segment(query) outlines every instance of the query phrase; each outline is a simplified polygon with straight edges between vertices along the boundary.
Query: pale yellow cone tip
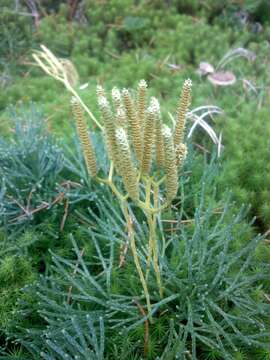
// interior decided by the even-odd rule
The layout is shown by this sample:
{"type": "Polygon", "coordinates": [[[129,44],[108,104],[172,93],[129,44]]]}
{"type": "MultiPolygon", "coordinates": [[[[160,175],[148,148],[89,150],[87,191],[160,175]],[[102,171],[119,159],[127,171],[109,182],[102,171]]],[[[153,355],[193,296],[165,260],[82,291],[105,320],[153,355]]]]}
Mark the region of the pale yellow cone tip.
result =
{"type": "Polygon", "coordinates": [[[190,79],[186,79],[184,82],[184,87],[186,87],[191,88],[192,86],[192,80],[190,79]]]}
{"type": "Polygon", "coordinates": [[[105,108],[109,106],[108,100],[105,98],[107,97],[101,96],[98,98],[98,103],[101,108],[105,108]]]}
{"type": "Polygon", "coordinates": [[[112,90],[112,98],[116,101],[120,101],[121,99],[121,94],[118,88],[116,87],[115,86],[112,90]]]}
{"type": "Polygon", "coordinates": [[[140,87],[138,88],[142,88],[146,89],[147,87],[147,82],[143,79],[141,81],[140,79],[138,86],[140,87]]]}
{"type": "Polygon", "coordinates": [[[163,124],[162,129],[162,135],[167,139],[168,139],[172,136],[172,132],[171,130],[167,125],[163,124]]]}
{"type": "Polygon", "coordinates": [[[150,102],[150,106],[152,110],[152,111],[156,113],[160,111],[160,105],[158,99],[154,97],[151,97],[150,102]]]}
{"type": "Polygon", "coordinates": [[[122,90],[122,94],[125,96],[129,95],[129,93],[128,89],[124,88],[122,90]]]}
{"type": "Polygon", "coordinates": [[[146,114],[154,114],[155,112],[155,108],[154,110],[153,106],[150,105],[147,109],[146,112],[146,114]]]}

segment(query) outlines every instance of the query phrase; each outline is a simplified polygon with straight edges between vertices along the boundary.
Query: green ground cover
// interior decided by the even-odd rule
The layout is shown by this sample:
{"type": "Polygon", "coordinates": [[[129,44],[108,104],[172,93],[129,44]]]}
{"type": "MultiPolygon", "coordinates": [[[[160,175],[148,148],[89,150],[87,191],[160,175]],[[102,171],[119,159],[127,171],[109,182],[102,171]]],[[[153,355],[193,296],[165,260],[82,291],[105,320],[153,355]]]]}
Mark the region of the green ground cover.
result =
{"type": "MultiPolygon", "coordinates": [[[[0,25],[3,35],[0,41],[0,177],[0,358],[7,359],[186,359],[270,359],[269,297],[270,287],[268,276],[270,260],[267,236],[257,235],[268,231],[270,222],[269,115],[270,22],[268,1],[153,1],[133,1],[129,0],[66,2],[46,1],[36,5],[40,18],[35,22],[26,3],[18,2],[17,9],[11,1],[1,0],[0,25]],[[101,118],[96,96],[96,84],[102,84],[108,94],[114,86],[135,89],[139,80],[145,79],[149,85],[149,96],[155,96],[160,100],[164,122],[172,126],[168,110],[174,116],[183,80],[191,78],[193,83],[191,111],[202,106],[216,105],[223,113],[205,116],[205,120],[218,135],[222,133],[221,157],[206,131],[197,126],[191,138],[187,138],[188,155],[183,168],[177,197],[170,208],[163,213],[164,223],[157,226],[160,239],[169,244],[162,261],[165,297],[160,300],[154,274],[150,276],[149,282],[155,308],[155,321],[153,325],[144,319],[144,299],[131,252],[127,251],[125,268],[118,268],[121,240],[127,237],[119,205],[108,190],[90,179],[86,171],[70,107],[70,94],[63,85],[47,75],[37,66],[31,55],[41,44],[46,45],[57,57],[71,60],[80,75],[76,90],[97,118],[101,118]],[[216,86],[196,71],[203,60],[217,68],[233,72],[237,82],[228,86],[216,86]],[[234,49],[238,49],[227,64],[223,68],[221,60],[234,49]]],[[[108,165],[98,132],[93,138],[102,172],[106,172],[108,165]]],[[[140,214],[135,213],[138,240],[141,244],[147,230],[140,214]]],[[[194,122],[187,120],[187,135],[194,122]]],[[[89,129],[95,126],[89,119],[89,129]]]]}

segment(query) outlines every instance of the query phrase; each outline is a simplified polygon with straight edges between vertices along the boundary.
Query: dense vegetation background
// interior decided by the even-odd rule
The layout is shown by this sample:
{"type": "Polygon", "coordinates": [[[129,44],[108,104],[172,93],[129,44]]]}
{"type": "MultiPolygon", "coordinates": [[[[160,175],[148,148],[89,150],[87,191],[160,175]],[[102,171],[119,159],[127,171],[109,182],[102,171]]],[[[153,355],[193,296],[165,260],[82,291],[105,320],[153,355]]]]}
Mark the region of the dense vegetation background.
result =
{"type": "MultiPolygon", "coordinates": [[[[267,235],[263,239],[257,234],[268,233],[270,222],[270,129],[269,125],[270,5],[268,0],[200,1],[187,0],[149,1],[114,0],[26,1],[0,0],[0,131],[0,182],[0,351],[2,359],[64,359],[67,352],[71,359],[139,359],[144,356],[150,359],[175,359],[178,353],[184,359],[270,359],[269,302],[270,283],[266,276],[270,262],[267,235]],[[109,192],[88,179],[75,132],[69,104],[70,95],[61,84],[44,74],[30,55],[43,43],[59,57],[70,59],[78,71],[80,82],[79,93],[96,116],[100,116],[96,101],[96,86],[99,82],[109,91],[114,87],[136,88],[138,81],[143,78],[148,82],[151,94],[160,99],[165,117],[175,109],[183,80],[190,77],[193,82],[193,97],[191,109],[213,105],[217,107],[218,113],[203,117],[222,140],[221,157],[206,131],[197,125],[192,137],[188,139],[189,153],[181,180],[179,196],[183,201],[165,214],[167,220],[175,218],[186,226],[180,236],[186,239],[209,238],[204,251],[211,251],[213,239],[217,239],[213,261],[205,260],[205,278],[193,276],[194,290],[188,282],[179,283],[178,278],[185,277],[185,257],[197,258],[185,241],[178,251],[176,230],[164,229],[171,237],[170,256],[163,263],[174,275],[168,275],[168,294],[197,294],[186,307],[173,299],[168,309],[158,308],[158,312],[169,311],[168,318],[160,317],[155,328],[151,328],[147,352],[143,346],[145,331],[138,308],[124,297],[140,295],[140,285],[134,276],[134,268],[129,264],[124,272],[112,266],[112,250],[105,244],[124,232],[119,210],[109,192]],[[207,62],[217,71],[229,71],[236,81],[231,85],[221,86],[197,70],[202,62],[207,62]],[[234,290],[224,301],[229,315],[225,317],[213,303],[224,291],[222,280],[234,290]],[[102,267],[108,281],[100,280],[107,290],[91,289],[89,283],[94,284],[87,266],[97,275],[102,267]],[[203,285],[218,282],[213,275],[219,269],[220,283],[209,291],[209,304],[199,302],[203,285]],[[209,309],[204,333],[189,316],[202,316],[203,308],[209,309]],[[78,280],[74,282],[77,257],[84,257],[78,280]],[[104,303],[89,305],[92,294],[103,299],[104,303]],[[118,329],[126,325],[130,335],[125,340],[118,329]],[[235,215],[243,212],[242,204],[251,206],[245,216],[235,215]],[[107,306],[105,313],[111,322],[109,327],[103,317],[105,298],[107,306]],[[69,299],[70,284],[73,284],[74,303],[69,299]],[[259,331],[251,328],[256,322],[265,327],[259,331]],[[242,336],[235,330],[238,325],[246,335],[242,336]],[[207,220],[202,227],[199,219],[205,215],[207,220]],[[240,268],[243,278],[234,280],[240,268]],[[110,298],[111,293],[119,293],[119,298],[110,298]],[[177,320],[188,330],[181,330],[177,320]],[[180,258],[184,268],[177,266],[180,258]],[[215,333],[219,333],[220,339],[214,339],[215,333]],[[94,350],[88,353],[89,343],[94,350]],[[252,249],[254,258],[248,258],[252,249]],[[62,335],[61,328],[68,332],[62,335]],[[95,237],[92,232],[95,223],[95,237]]],[[[103,148],[99,148],[100,162],[104,161],[103,148]]],[[[194,122],[190,119],[188,125],[188,131],[194,122]]],[[[97,134],[96,147],[101,147],[97,134]]]]}

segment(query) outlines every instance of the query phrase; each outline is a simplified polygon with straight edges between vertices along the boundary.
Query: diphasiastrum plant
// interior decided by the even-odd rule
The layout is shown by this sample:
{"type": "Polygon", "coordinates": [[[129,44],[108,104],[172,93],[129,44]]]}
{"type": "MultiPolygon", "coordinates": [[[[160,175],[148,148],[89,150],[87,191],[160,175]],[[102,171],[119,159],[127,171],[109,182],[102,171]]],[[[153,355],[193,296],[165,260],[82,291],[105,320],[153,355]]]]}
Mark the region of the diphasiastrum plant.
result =
{"type": "Polygon", "coordinates": [[[148,90],[146,81],[142,80],[138,84],[134,98],[128,89],[113,88],[109,97],[102,86],[97,86],[97,100],[101,115],[102,121],[98,120],[82,100],[72,85],[70,79],[75,80],[76,76],[67,75],[67,65],[71,72],[75,72],[73,68],[53,55],[47,48],[43,47],[41,52],[36,52],[33,57],[46,73],[65,84],[66,88],[72,93],[71,105],[88,173],[92,181],[108,186],[114,194],[120,205],[125,220],[129,238],[129,242],[135,264],[145,296],[149,317],[151,321],[151,296],[149,292],[147,279],[150,271],[154,272],[159,291],[159,296],[163,298],[162,271],[159,260],[161,255],[157,229],[158,216],[169,207],[177,195],[179,184],[179,174],[187,153],[187,148],[184,142],[184,136],[186,117],[191,100],[191,83],[189,79],[184,82],[176,113],[175,125],[171,128],[165,124],[162,118],[159,101],[155,97],[148,98],[147,94],[148,90]],[[94,147],[84,114],[89,115],[102,134],[109,162],[109,166],[107,175],[100,171],[94,147]],[[143,245],[147,249],[146,264],[141,263],[138,251],[133,224],[133,216],[130,210],[130,205],[141,210],[146,220],[148,227],[148,237],[143,245]]]}

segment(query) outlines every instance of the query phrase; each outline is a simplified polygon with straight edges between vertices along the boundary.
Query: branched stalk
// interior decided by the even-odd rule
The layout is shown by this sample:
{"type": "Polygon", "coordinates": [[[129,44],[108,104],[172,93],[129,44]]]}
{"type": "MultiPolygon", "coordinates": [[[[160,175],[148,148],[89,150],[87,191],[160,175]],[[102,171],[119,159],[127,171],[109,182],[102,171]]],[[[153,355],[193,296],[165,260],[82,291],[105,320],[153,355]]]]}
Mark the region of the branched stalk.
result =
{"type": "Polygon", "coordinates": [[[158,211],[152,212],[158,209],[158,198],[159,186],[150,179],[149,178],[147,182],[146,193],[146,201],[145,205],[147,209],[145,211],[149,232],[148,251],[147,258],[147,262],[146,279],[148,279],[151,263],[153,257],[153,263],[154,269],[156,276],[160,296],[163,297],[162,283],[161,278],[160,269],[158,259],[158,244],[156,231],[158,211]],[[152,208],[151,206],[151,196],[152,184],[153,186],[153,195],[154,203],[152,208]]]}
{"type": "Polygon", "coordinates": [[[39,67],[47,74],[57,80],[63,83],[68,91],[76,98],[83,108],[98,127],[98,128],[102,130],[102,127],[96,118],[80,97],[71,84],[68,77],[67,70],[61,61],[45,46],[41,44],[41,51],[36,51],[33,55],[33,57],[39,67]]]}
{"type": "MultiPolygon", "coordinates": [[[[159,249],[157,231],[157,223],[161,214],[171,203],[177,194],[179,184],[178,172],[184,161],[187,151],[186,146],[183,142],[187,110],[190,104],[191,96],[191,80],[185,81],[177,112],[177,119],[174,131],[163,124],[159,103],[156,98],[151,98],[150,104],[147,108],[146,90],[148,86],[144,80],[139,82],[137,102],[133,100],[130,92],[126,88],[121,91],[114,87],[112,94],[113,108],[107,98],[104,89],[100,86],[96,87],[99,106],[104,120],[104,129],[74,88],[78,78],[76,70],[72,63],[68,60],[59,59],[48,49],[41,44],[41,51],[34,52],[33,57],[40,68],[51,77],[63,83],[68,91],[74,96],[76,105],[75,114],[78,123],[77,127],[87,167],[92,180],[108,185],[118,200],[125,218],[134,262],[141,282],[147,305],[149,320],[152,321],[150,296],[147,283],[152,263],[155,274],[160,297],[163,297],[162,281],[159,260],[159,249]],[[84,110],[105,136],[105,143],[107,142],[107,155],[110,161],[110,170],[107,178],[98,177],[95,153],[88,135],[87,123],[82,120],[84,110]],[[133,201],[133,205],[142,210],[146,217],[149,233],[145,275],[142,267],[138,253],[132,221],[132,217],[129,212],[128,201],[133,201]],[[116,175],[121,179],[125,193],[118,189],[114,179],[116,175]],[[165,201],[159,202],[159,195],[161,191],[167,195],[165,201]],[[140,191],[140,185],[144,185],[144,191],[140,191]],[[74,74],[69,74],[70,70],[74,74]]],[[[165,241],[163,236],[163,251],[165,251],[165,241]]]]}
{"type": "MultiPolygon", "coordinates": [[[[143,289],[145,295],[146,301],[149,317],[150,322],[152,322],[150,297],[146,280],[144,276],[142,268],[140,262],[137,250],[131,216],[128,211],[128,205],[127,201],[128,195],[124,195],[119,192],[112,180],[114,168],[113,162],[111,162],[109,174],[108,179],[98,178],[96,179],[100,182],[106,184],[110,187],[112,191],[117,197],[121,205],[121,208],[124,215],[127,226],[128,232],[128,236],[130,240],[130,244],[134,261],[143,289]]],[[[149,193],[151,190],[151,183],[150,188],[149,193]]]]}
{"type": "Polygon", "coordinates": [[[127,203],[128,202],[124,201],[122,203],[122,210],[124,214],[127,225],[129,238],[130,240],[130,244],[133,255],[135,265],[140,278],[140,279],[143,289],[145,295],[148,313],[150,322],[152,323],[153,321],[151,311],[152,313],[152,309],[150,299],[150,295],[149,293],[147,284],[143,273],[138,254],[135,239],[135,237],[132,224],[132,219],[130,215],[129,215],[127,203]]]}
{"type": "MultiPolygon", "coordinates": [[[[153,265],[156,276],[160,297],[163,297],[163,293],[161,277],[158,259],[158,243],[156,233],[157,216],[159,211],[158,202],[159,185],[150,178],[148,177],[142,177],[145,184],[145,202],[140,202],[145,205],[143,207],[146,216],[149,232],[148,248],[146,272],[146,276],[145,277],[139,260],[132,224],[131,217],[128,212],[127,202],[128,194],[124,195],[118,190],[112,180],[114,168],[113,162],[111,162],[108,179],[96,178],[100,182],[106,184],[110,187],[112,191],[117,197],[120,203],[127,224],[131,248],[135,265],[139,275],[147,303],[148,311],[150,315],[151,309],[150,297],[147,285],[147,281],[151,265],[151,261],[153,258],[153,265]],[[153,192],[154,206],[151,205],[151,197],[152,185],[153,187],[153,192]]],[[[141,180],[139,176],[138,181],[141,180]]]]}
{"type": "Polygon", "coordinates": [[[117,188],[113,182],[112,179],[114,166],[112,161],[111,163],[109,177],[105,179],[104,178],[96,177],[96,180],[101,183],[108,185],[119,200],[120,202],[125,201],[127,200],[128,196],[128,194],[123,195],[117,188]]]}

